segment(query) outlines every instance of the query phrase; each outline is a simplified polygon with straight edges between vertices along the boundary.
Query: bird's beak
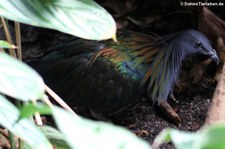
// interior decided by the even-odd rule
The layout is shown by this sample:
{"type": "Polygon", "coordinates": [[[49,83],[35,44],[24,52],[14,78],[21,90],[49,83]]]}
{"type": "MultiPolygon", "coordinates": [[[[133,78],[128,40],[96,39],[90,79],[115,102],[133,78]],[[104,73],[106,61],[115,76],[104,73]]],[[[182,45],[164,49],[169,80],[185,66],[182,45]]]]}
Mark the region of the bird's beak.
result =
{"type": "Polygon", "coordinates": [[[216,55],[212,55],[211,57],[217,64],[218,66],[219,62],[219,59],[217,55],[215,54],[216,55]]]}
{"type": "Polygon", "coordinates": [[[211,58],[217,63],[218,66],[219,63],[219,57],[217,55],[216,51],[213,49],[208,53],[211,58]]]}

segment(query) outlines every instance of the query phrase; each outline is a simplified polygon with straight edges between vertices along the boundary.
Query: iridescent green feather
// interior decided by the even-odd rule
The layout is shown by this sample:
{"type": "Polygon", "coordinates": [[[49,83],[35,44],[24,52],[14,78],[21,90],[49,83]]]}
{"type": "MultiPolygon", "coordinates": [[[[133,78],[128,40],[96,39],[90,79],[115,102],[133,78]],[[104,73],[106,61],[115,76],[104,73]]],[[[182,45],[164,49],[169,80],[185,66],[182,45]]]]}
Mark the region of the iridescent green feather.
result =
{"type": "MultiPolygon", "coordinates": [[[[126,61],[131,61],[131,59],[134,59],[133,69],[143,64],[149,64],[149,71],[146,72],[146,76],[143,78],[142,85],[146,83],[148,84],[147,91],[149,95],[153,101],[157,101],[166,100],[169,91],[173,83],[172,82],[176,81],[178,71],[174,69],[179,69],[180,61],[179,63],[180,58],[176,51],[172,51],[178,48],[173,46],[177,44],[177,41],[174,38],[176,37],[176,33],[169,36],[165,36],[159,39],[149,38],[149,44],[144,44],[140,46],[139,42],[143,41],[138,34],[135,34],[133,32],[130,38],[128,33],[126,40],[123,39],[121,43],[119,38],[119,45],[111,42],[105,41],[105,48],[99,51],[92,60],[96,60],[99,57],[104,58],[109,60],[117,66],[123,73],[124,71],[122,65],[126,61]],[[172,46],[170,40],[175,40],[172,46]],[[135,41],[131,40],[135,37],[135,41]],[[176,78],[171,78],[174,76],[176,78]]],[[[121,35],[120,38],[124,38],[121,35]]]]}

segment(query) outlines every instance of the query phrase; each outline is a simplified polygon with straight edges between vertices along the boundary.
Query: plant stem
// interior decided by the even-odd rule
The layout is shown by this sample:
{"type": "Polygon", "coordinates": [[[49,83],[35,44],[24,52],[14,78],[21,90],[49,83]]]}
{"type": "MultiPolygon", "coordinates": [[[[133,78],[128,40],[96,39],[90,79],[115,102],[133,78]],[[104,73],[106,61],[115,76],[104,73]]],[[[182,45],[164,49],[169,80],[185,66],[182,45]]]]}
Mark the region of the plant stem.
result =
{"type": "Polygon", "coordinates": [[[0,52],[4,52],[6,51],[2,48],[0,48],[0,52]]]}
{"type": "MultiPolygon", "coordinates": [[[[39,126],[43,125],[42,119],[41,118],[40,113],[36,112],[34,116],[35,119],[38,126],[39,124],[39,126]]],[[[35,105],[37,105],[37,104],[36,100],[34,100],[31,102],[35,105]]]]}
{"type": "MultiPolygon", "coordinates": [[[[7,23],[3,17],[1,17],[1,19],[2,23],[6,38],[8,42],[8,43],[12,44],[13,43],[12,40],[9,28],[8,27],[7,23]]],[[[16,58],[17,57],[16,54],[15,50],[11,48],[9,50],[10,55],[16,58]]]]}
{"type": "Polygon", "coordinates": [[[48,93],[48,94],[52,96],[56,102],[57,102],[65,109],[72,113],[76,116],[78,115],[63,101],[54,91],[52,91],[45,83],[45,89],[48,93]]]}
{"type": "Polygon", "coordinates": [[[20,139],[19,142],[19,149],[24,149],[24,141],[20,139]]]}
{"type": "Polygon", "coordinates": [[[9,137],[10,141],[11,149],[16,149],[16,143],[14,137],[14,136],[10,131],[9,133],[9,137]]]}
{"type": "Polygon", "coordinates": [[[17,47],[18,53],[17,51],[18,57],[18,59],[22,61],[22,55],[21,40],[20,27],[20,23],[19,22],[15,22],[15,29],[16,41],[17,47]]]}

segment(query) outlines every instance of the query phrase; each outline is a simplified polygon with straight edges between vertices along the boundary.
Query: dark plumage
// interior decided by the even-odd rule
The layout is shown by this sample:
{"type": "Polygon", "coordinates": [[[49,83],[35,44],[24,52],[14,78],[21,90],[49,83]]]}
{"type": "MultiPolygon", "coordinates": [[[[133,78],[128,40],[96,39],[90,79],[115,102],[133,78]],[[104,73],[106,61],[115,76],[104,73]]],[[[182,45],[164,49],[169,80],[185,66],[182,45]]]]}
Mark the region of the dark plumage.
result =
{"type": "Polygon", "coordinates": [[[75,105],[80,105],[89,108],[97,110],[105,114],[111,114],[127,107],[138,100],[145,95],[155,103],[155,102],[159,104],[167,101],[168,96],[172,90],[179,77],[180,67],[183,59],[190,55],[198,53],[210,56],[212,58],[218,63],[218,58],[216,52],[212,48],[209,41],[205,35],[195,30],[188,30],[160,37],[147,35],[129,31],[118,32],[118,44],[110,40],[106,41],[91,41],[79,39],[64,44],[53,49],[47,54],[37,61],[30,62],[30,65],[36,69],[41,74],[48,85],[66,101],[75,105]]]}

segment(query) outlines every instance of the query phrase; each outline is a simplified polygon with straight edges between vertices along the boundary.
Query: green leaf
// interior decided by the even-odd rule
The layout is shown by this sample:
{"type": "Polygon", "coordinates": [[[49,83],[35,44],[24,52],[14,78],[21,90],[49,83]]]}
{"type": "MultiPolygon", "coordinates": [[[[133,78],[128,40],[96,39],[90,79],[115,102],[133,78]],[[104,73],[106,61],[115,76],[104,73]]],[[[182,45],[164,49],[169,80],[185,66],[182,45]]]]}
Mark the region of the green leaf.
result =
{"type": "Polygon", "coordinates": [[[213,125],[215,126],[206,127],[202,129],[202,130],[198,132],[198,136],[195,141],[195,143],[193,149],[225,149],[225,125],[213,125]]]}
{"type": "Polygon", "coordinates": [[[70,148],[68,144],[66,143],[64,135],[60,132],[54,128],[50,126],[40,126],[41,129],[45,135],[53,145],[57,148],[64,149],[68,149],[70,148]]]}
{"type": "Polygon", "coordinates": [[[20,114],[19,119],[31,117],[29,116],[32,116],[37,112],[41,114],[51,114],[51,108],[50,110],[49,106],[41,104],[33,105],[35,104],[29,103],[23,106],[22,107],[20,110],[20,114]]]}
{"type": "Polygon", "coordinates": [[[43,98],[44,94],[44,83],[42,79],[35,71],[25,64],[15,59],[8,55],[1,52],[0,55],[0,92],[9,96],[13,97],[17,99],[26,101],[32,99],[32,100],[40,98],[43,98]]]}
{"type": "Polygon", "coordinates": [[[107,39],[111,38],[115,36],[116,29],[116,25],[114,20],[110,14],[107,11],[92,0],[1,0],[0,7],[0,16],[16,21],[36,26],[54,29],[86,39],[93,39],[98,40],[107,39]]]}
{"type": "Polygon", "coordinates": [[[176,147],[176,149],[196,149],[198,148],[193,148],[193,144],[196,138],[196,134],[189,132],[185,132],[174,129],[168,128],[166,129],[165,129],[158,135],[154,141],[153,146],[154,148],[158,148],[160,144],[164,142],[168,142],[172,141],[176,147]]]}
{"type": "Polygon", "coordinates": [[[78,117],[75,117],[73,114],[66,111],[62,109],[57,107],[53,107],[53,116],[59,130],[63,133],[71,148],[78,149],[76,148],[83,149],[132,149],[130,148],[137,149],[150,149],[150,147],[147,143],[142,140],[138,138],[132,133],[125,129],[121,127],[116,126],[102,122],[96,122],[78,117]]]}
{"type": "Polygon", "coordinates": [[[25,142],[24,141],[22,146],[20,146],[20,149],[32,149],[32,147],[28,144],[25,142]]]}
{"type": "Polygon", "coordinates": [[[0,48],[16,48],[16,46],[8,43],[8,42],[1,40],[0,41],[0,48]]]}
{"type": "Polygon", "coordinates": [[[23,119],[16,123],[17,120],[19,115],[19,110],[11,103],[4,97],[1,94],[0,97],[0,125],[4,127],[20,138],[26,141],[31,147],[39,149],[43,148],[50,149],[51,147],[51,145],[38,127],[34,125],[34,123],[28,119],[23,119]]]}
{"type": "Polygon", "coordinates": [[[212,126],[204,127],[204,128],[195,133],[181,131],[174,129],[166,129],[161,132],[154,141],[153,146],[154,148],[158,148],[160,144],[164,141],[168,142],[171,141],[175,144],[176,148],[177,149],[225,149],[225,125],[214,125],[212,126]]]}

